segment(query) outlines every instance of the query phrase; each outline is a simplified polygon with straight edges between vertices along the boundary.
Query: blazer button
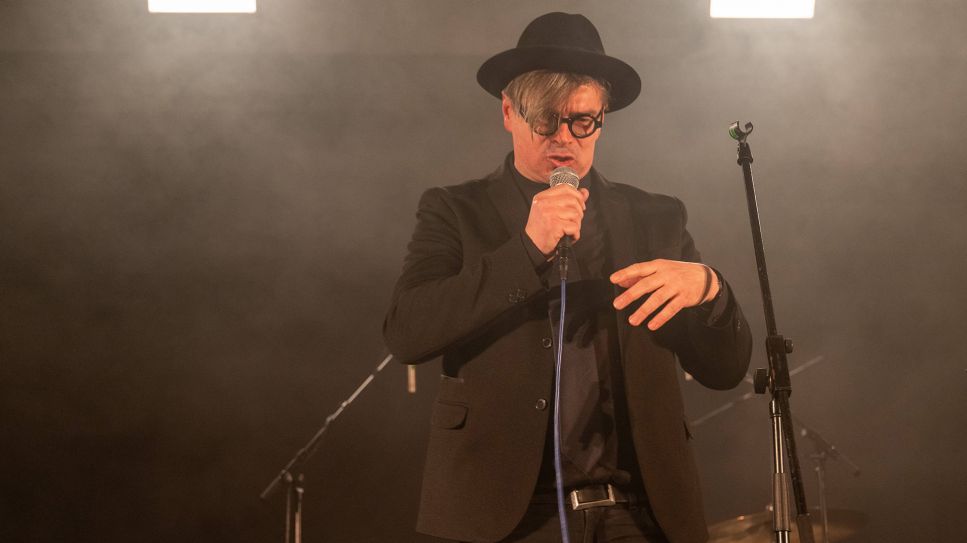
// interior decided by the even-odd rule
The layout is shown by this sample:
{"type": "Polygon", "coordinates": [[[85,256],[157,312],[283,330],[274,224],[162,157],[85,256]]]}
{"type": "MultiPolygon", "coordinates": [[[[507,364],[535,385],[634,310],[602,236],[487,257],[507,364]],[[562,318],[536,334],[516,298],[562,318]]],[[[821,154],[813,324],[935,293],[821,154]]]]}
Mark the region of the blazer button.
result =
{"type": "Polygon", "coordinates": [[[545,399],[541,398],[539,399],[538,399],[535,405],[535,409],[542,411],[546,409],[547,407],[547,402],[545,399]]]}
{"type": "Polygon", "coordinates": [[[513,304],[516,304],[522,302],[526,299],[527,294],[526,290],[520,288],[516,288],[508,294],[508,301],[513,304]]]}
{"type": "Polygon", "coordinates": [[[551,338],[547,337],[546,337],[541,340],[542,347],[546,349],[550,349],[552,347],[553,343],[551,338]]]}

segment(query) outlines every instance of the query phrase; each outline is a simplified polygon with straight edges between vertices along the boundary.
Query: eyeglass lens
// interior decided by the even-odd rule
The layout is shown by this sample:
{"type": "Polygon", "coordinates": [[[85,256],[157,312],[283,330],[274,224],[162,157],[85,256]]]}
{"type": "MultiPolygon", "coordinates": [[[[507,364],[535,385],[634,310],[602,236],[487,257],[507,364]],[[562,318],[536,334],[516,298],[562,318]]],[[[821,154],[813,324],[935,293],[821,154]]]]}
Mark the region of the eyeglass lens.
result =
{"type": "Polygon", "coordinates": [[[583,138],[592,135],[600,125],[594,117],[590,115],[582,115],[571,118],[563,118],[556,114],[549,114],[542,116],[535,125],[535,132],[543,136],[550,136],[557,132],[559,127],[562,122],[566,123],[572,135],[577,138],[583,138]]]}

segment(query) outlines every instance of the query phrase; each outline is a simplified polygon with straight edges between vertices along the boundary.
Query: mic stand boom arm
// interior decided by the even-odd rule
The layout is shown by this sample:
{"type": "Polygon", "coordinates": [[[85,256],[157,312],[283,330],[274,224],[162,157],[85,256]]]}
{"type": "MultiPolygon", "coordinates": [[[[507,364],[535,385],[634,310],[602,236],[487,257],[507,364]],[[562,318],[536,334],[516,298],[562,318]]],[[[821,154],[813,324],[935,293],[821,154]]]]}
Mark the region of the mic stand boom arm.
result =
{"type": "Polygon", "coordinates": [[[760,368],[755,371],[754,385],[757,394],[764,394],[767,388],[771,391],[770,413],[773,431],[773,481],[774,527],[777,543],[789,543],[789,512],[784,461],[787,452],[790,468],[790,474],[797,511],[796,521],[800,542],[814,543],[811,521],[808,511],[792,425],[789,397],[792,391],[786,355],[793,351],[793,342],[778,333],[766,265],[751,166],[753,159],[747,138],[753,129],[752,123],[746,123],[743,131],[737,120],[729,128],[730,137],[738,141],[738,163],[743,171],[752,233],[767,330],[766,347],[769,365],[768,371],[760,368]]]}

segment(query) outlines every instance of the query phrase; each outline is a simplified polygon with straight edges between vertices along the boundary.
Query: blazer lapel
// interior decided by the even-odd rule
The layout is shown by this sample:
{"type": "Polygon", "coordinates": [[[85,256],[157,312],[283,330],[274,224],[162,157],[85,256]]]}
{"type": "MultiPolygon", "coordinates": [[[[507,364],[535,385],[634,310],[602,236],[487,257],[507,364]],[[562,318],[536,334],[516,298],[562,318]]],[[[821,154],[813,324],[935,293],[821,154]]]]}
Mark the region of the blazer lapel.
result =
{"type": "MultiPolygon", "coordinates": [[[[605,179],[592,169],[592,174],[596,176],[596,183],[599,188],[598,195],[602,217],[607,228],[607,236],[611,251],[611,255],[614,271],[624,268],[640,260],[635,243],[635,225],[629,201],[621,196],[615,185],[605,179]]],[[[630,312],[626,311],[616,312],[619,341],[622,353],[628,352],[626,346],[631,327],[627,321],[630,312]]],[[[615,297],[624,290],[616,284],[613,289],[615,297]]]]}
{"type": "Polygon", "coordinates": [[[600,193],[598,196],[611,250],[611,255],[615,271],[631,265],[639,259],[634,242],[634,221],[632,216],[630,203],[626,199],[622,198],[615,186],[595,172],[600,193]]]}
{"type": "Polygon", "coordinates": [[[529,208],[520,191],[515,185],[511,170],[513,158],[513,152],[507,158],[502,166],[495,171],[490,177],[490,182],[487,188],[487,192],[500,217],[506,229],[508,237],[523,230],[529,213],[529,208]]]}

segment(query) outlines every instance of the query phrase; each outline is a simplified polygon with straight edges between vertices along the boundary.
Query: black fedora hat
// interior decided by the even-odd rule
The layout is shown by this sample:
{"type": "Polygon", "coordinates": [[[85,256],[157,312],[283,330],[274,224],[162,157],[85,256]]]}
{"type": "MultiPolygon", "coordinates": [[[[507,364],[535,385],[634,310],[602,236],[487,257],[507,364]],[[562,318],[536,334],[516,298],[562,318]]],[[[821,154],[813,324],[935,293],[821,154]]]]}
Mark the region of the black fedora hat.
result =
{"type": "Polygon", "coordinates": [[[616,111],[632,103],[640,93],[641,81],[636,71],[623,61],[606,55],[599,35],[593,24],[584,15],[555,12],[539,16],[527,26],[521,35],[516,48],[499,53],[483,63],[477,74],[478,83],[490,94],[500,98],[502,91],[511,80],[525,72],[541,69],[582,74],[609,81],[611,88],[609,111],[616,111]]]}

